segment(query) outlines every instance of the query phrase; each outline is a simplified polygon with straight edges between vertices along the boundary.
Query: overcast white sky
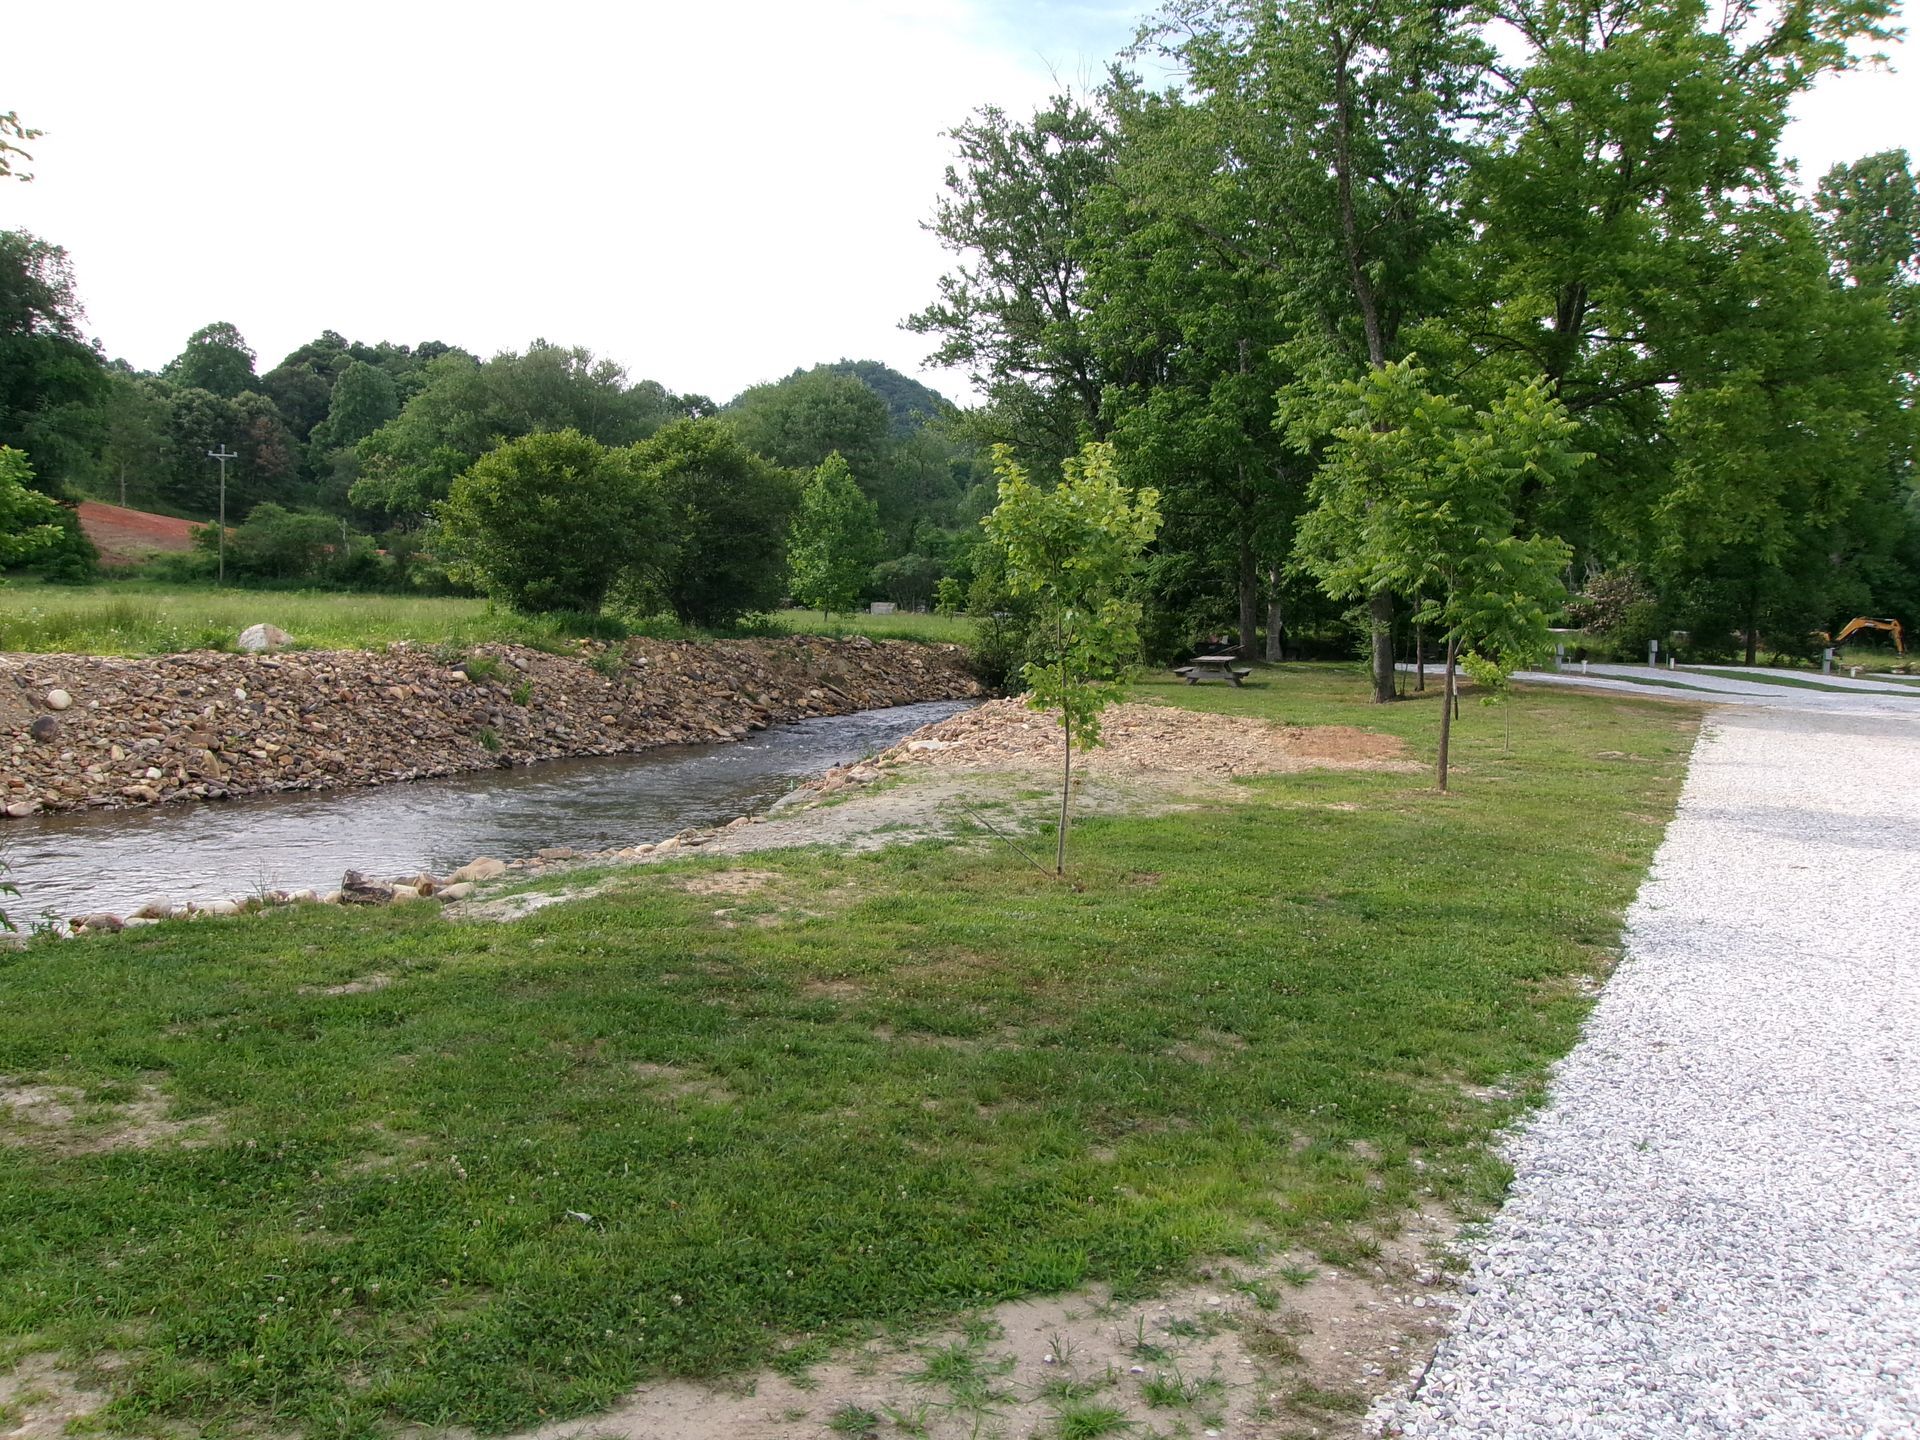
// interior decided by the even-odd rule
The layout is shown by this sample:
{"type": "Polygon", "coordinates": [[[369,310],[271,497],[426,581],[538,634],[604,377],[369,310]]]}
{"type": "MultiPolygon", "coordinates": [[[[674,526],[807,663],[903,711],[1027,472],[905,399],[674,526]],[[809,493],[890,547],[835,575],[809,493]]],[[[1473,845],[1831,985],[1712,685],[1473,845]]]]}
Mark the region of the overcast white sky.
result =
{"type": "MultiPolygon", "coordinates": [[[[32,184],[0,188],[0,228],[28,228],[71,252],[93,329],[108,352],[152,369],[178,352],[189,332],[216,318],[236,322],[267,366],[328,327],[363,341],[441,339],[485,354],[540,338],[586,346],[674,389],[726,399],[746,385],[839,357],[880,359],[962,398],[959,381],[922,370],[927,343],[897,325],[931,298],[947,257],[924,231],[951,149],[941,133],[984,102],[1027,111],[1063,80],[1095,80],[1148,5],[1088,0],[716,0],[706,4],[556,0],[336,0],[326,4],[44,0],[11,6],[0,26],[0,106],[40,129],[32,184]]],[[[1898,145],[1920,153],[1920,76],[1858,73],[1831,81],[1805,103],[1787,146],[1813,178],[1835,161],[1898,145]]]]}

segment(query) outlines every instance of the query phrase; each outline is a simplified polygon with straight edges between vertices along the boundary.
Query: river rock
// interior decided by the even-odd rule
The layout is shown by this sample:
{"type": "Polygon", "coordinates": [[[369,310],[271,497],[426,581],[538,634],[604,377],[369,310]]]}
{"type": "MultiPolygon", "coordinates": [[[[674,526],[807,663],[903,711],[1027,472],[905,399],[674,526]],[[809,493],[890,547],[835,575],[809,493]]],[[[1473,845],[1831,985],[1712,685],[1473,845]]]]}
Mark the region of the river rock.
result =
{"type": "Polygon", "coordinates": [[[236,644],[241,652],[260,653],[278,650],[293,643],[293,636],[270,624],[260,623],[248,627],[239,633],[236,644]]]}
{"type": "Polygon", "coordinates": [[[359,905],[382,904],[391,902],[395,895],[395,887],[369,881],[359,871],[350,869],[344,874],[340,889],[340,903],[359,905]]]}
{"type": "Polygon", "coordinates": [[[86,933],[113,933],[121,931],[124,927],[124,922],[120,917],[109,912],[95,912],[79,919],[76,923],[79,929],[86,933]]]}
{"type": "Polygon", "coordinates": [[[503,861],[489,857],[480,857],[453,871],[449,877],[450,883],[454,885],[484,881],[496,878],[506,873],[507,867],[503,861]]]}
{"type": "Polygon", "coordinates": [[[73,700],[71,693],[62,688],[55,688],[48,691],[44,697],[46,706],[50,710],[57,711],[64,711],[71,707],[73,700]]]}
{"type": "Polygon", "coordinates": [[[626,662],[613,677],[596,670],[591,653],[562,654],[494,643],[473,647],[471,654],[500,668],[450,683],[444,650],[398,643],[383,651],[289,651],[275,655],[202,652],[136,658],[0,654],[0,702],[17,695],[17,706],[0,705],[0,744],[20,742],[8,763],[9,803],[32,796],[54,811],[357,786],[477,771],[562,757],[624,754],[721,735],[734,736],[800,717],[979,694],[958,647],[796,636],[706,643],[633,639],[621,651],[626,662]],[[89,697],[57,715],[44,702],[55,689],[89,697]],[[157,795],[122,793],[138,782],[157,795]]]}
{"type": "Polygon", "coordinates": [[[176,913],[175,906],[169,897],[152,897],[134,912],[134,918],[149,920],[163,920],[173,918],[176,913]]]}
{"type": "Polygon", "coordinates": [[[190,913],[220,917],[233,916],[241,912],[241,904],[231,899],[218,899],[190,906],[190,913]]]}
{"type": "Polygon", "coordinates": [[[26,818],[39,812],[41,805],[39,800],[35,799],[11,801],[3,807],[5,815],[10,818],[26,818]]]}
{"type": "Polygon", "coordinates": [[[448,903],[464,899],[473,893],[475,886],[472,882],[456,882],[439,889],[435,896],[443,902],[448,903]]]}

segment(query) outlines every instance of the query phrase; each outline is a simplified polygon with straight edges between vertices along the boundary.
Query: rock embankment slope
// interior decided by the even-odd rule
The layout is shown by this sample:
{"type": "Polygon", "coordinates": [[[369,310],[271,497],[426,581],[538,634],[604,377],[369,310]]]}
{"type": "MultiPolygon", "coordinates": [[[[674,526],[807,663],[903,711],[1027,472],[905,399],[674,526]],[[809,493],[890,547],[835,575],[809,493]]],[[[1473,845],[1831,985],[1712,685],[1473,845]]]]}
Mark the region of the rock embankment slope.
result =
{"type": "Polygon", "coordinates": [[[563,757],[627,753],[669,744],[732,740],[770,724],[919,701],[968,698],[981,693],[959,648],[894,641],[792,637],[704,643],[634,640],[619,648],[560,655],[490,643],[456,656],[430,647],[396,646],[384,652],[320,651],[247,656],[208,651],[135,659],[41,654],[0,656],[0,807],[13,815],[387,783],[563,757]]]}

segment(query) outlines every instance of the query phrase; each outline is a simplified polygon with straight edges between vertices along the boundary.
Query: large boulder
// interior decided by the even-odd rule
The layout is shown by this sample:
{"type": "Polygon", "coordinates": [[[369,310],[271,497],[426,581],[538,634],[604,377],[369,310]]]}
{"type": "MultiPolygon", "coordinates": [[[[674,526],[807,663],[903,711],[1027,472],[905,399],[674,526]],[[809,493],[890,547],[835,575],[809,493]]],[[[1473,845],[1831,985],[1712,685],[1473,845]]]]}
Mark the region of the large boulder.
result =
{"type": "Polygon", "coordinates": [[[281,649],[293,643],[293,636],[270,624],[260,623],[248,627],[239,634],[236,644],[238,649],[245,652],[260,653],[281,649]]]}

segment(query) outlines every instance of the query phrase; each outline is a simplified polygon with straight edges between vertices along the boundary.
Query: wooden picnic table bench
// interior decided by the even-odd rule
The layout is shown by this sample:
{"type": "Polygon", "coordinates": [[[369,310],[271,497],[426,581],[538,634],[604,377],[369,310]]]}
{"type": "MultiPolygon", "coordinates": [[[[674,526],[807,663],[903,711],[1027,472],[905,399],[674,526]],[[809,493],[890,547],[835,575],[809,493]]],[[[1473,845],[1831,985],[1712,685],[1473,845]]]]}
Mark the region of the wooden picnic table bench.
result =
{"type": "Polygon", "coordinates": [[[1251,672],[1251,667],[1237,664],[1239,657],[1231,654],[1196,655],[1187,666],[1175,668],[1175,673],[1183,677],[1188,684],[1192,685],[1208,679],[1223,679],[1237,688],[1251,672]]]}

